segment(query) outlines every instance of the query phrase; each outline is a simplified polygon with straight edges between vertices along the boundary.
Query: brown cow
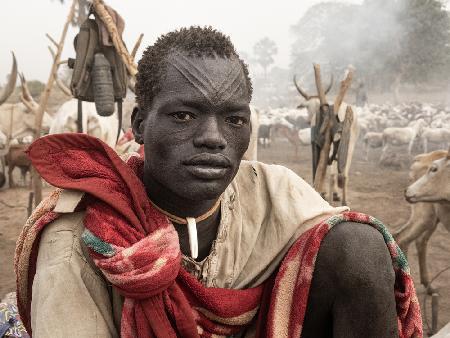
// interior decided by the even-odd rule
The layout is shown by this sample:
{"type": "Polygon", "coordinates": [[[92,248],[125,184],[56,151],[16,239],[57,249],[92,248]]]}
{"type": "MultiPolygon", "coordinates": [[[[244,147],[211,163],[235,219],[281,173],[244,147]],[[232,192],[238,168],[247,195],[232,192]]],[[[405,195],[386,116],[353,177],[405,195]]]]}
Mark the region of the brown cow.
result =
{"type": "Polygon", "coordinates": [[[15,145],[10,145],[9,150],[6,156],[6,160],[8,167],[8,173],[9,185],[11,188],[16,186],[13,177],[13,171],[16,166],[21,170],[21,175],[23,181],[25,184],[26,174],[30,169],[31,163],[28,157],[25,152],[29,145],[30,144],[13,144],[15,145]]]}

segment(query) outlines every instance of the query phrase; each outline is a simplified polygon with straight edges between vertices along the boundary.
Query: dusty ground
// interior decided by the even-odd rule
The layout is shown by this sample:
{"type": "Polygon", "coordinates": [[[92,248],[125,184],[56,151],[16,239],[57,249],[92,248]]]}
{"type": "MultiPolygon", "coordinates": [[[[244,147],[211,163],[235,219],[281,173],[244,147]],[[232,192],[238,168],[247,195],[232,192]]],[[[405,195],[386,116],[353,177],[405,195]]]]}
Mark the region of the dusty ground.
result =
{"type": "MultiPolygon", "coordinates": [[[[352,167],[349,188],[349,204],[352,209],[370,214],[384,221],[390,229],[394,229],[405,223],[409,216],[409,205],[405,202],[402,192],[408,183],[407,169],[382,168],[375,164],[365,162],[360,155],[356,154],[352,167]]],[[[28,196],[28,190],[22,188],[18,189],[0,191],[0,298],[6,293],[14,290],[13,259],[15,243],[17,237],[26,218],[26,208],[28,196]]],[[[306,147],[301,148],[297,157],[292,148],[285,142],[278,140],[269,148],[260,150],[260,160],[264,162],[282,164],[292,169],[307,181],[311,182],[310,148],[306,147]]],[[[440,226],[429,242],[429,254],[430,273],[432,277],[440,271],[450,265],[450,234],[440,226]]],[[[450,271],[443,273],[433,284],[440,289],[439,327],[450,321],[450,271]]],[[[417,256],[415,248],[411,247],[409,257],[410,265],[419,295],[423,310],[424,293],[419,285],[417,256]]],[[[431,313],[430,304],[428,303],[426,313],[423,311],[431,325],[431,313]]],[[[51,190],[47,188],[45,192],[47,193],[51,190]]]]}

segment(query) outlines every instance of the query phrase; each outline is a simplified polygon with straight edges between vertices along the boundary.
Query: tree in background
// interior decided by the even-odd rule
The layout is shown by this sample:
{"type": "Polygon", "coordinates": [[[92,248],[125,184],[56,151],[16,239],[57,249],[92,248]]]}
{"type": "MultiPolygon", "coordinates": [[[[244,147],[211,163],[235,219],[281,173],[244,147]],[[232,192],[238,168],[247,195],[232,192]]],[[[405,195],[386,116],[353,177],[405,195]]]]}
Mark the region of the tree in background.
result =
{"type": "Polygon", "coordinates": [[[297,74],[306,90],[313,92],[315,90],[314,77],[312,63],[317,63],[321,64],[323,74],[324,73],[332,72],[337,73],[346,68],[350,62],[354,64],[355,51],[357,47],[353,45],[358,31],[353,29],[347,22],[351,21],[355,22],[359,18],[357,13],[359,6],[351,4],[334,2],[333,3],[325,2],[310,7],[296,25],[291,27],[291,32],[295,39],[291,47],[291,65],[292,73],[297,74]]]}
{"type": "Polygon", "coordinates": [[[443,76],[448,77],[448,72],[450,69],[450,23],[449,14],[445,9],[441,2],[436,0],[402,0],[398,18],[401,26],[403,30],[402,39],[400,43],[401,49],[400,57],[397,63],[403,65],[403,70],[402,79],[414,82],[422,82],[437,76],[443,76]]]}
{"type": "MultiPolygon", "coordinates": [[[[45,87],[45,84],[42,82],[38,80],[29,80],[31,81],[27,81],[27,85],[33,98],[37,100],[39,98],[45,87]]],[[[20,90],[20,88],[17,88],[17,90],[20,90]]]]}
{"type": "Polygon", "coordinates": [[[267,78],[267,70],[270,65],[274,63],[273,56],[277,54],[277,47],[275,42],[266,37],[257,42],[254,46],[254,53],[256,57],[256,62],[260,64],[264,71],[265,78],[267,78]]]}
{"type": "Polygon", "coordinates": [[[339,3],[321,3],[311,7],[291,30],[297,38],[292,46],[292,59],[291,68],[293,72],[312,80],[311,67],[312,62],[324,64],[334,73],[342,72],[350,63],[356,67],[359,80],[363,79],[369,89],[379,89],[392,88],[395,94],[402,83],[416,84],[429,82],[443,77],[450,68],[449,48],[450,40],[450,23],[448,13],[438,0],[365,0],[360,5],[339,3]]]}

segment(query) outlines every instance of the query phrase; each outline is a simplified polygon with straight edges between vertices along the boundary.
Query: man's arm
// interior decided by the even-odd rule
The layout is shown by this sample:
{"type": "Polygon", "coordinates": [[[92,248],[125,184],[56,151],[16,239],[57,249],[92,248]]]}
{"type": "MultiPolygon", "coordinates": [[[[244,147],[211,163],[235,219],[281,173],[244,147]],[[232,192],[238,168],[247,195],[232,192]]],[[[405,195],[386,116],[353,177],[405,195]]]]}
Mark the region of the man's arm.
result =
{"type": "Polygon", "coordinates": [[[348,338],[359,337],[370,338],[381,337],[385,338],[398,337],[396,310],[394,291],[395,276],[390,255],[381,234],[375,229],[367,225],[351,222],[346,222],[337,225],[331,229],[323,241],[318,254],[305,317],[302,338],[314,337],[319,338],[323,337],[348,338]]]}
{"type": "Polygon", "coordinates": [[[114,324],[109,294],[104,281],[93,269],[84,256],[80,244],[80,235],[82,227],[82,213],[72,213],[64,215],[46,227],[41,238],[36,273],[33,284],[32,292],[31,323],[34,337],[90,337],[118,337],[114,324]]]}

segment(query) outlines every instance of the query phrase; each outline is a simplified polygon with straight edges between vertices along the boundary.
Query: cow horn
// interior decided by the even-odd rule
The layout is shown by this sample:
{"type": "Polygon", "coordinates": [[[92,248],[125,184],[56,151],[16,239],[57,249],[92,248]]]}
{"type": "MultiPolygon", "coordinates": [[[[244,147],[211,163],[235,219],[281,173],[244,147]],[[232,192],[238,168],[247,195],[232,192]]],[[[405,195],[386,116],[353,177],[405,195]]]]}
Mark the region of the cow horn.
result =
{"type": "Polygon", "coordinates": [[[12,53],[11,51],[13,58],[13,63],[10,75],[8,81],[7,85],[5,87],[3,92],[0,97],[0,105],[4,103],[14,91],[16,83],[18,71],[17,70],[17,63],[16,58],[13,51],[12,53]]]}
{"type": "Polygon", "coordinates": [[[325,95],[327,95],[331,89],[334,83],[334,77],[332,73],[331,76],[331,77],[329,85],[325,91],[325,95]]]}
{"type": "Polygon", "coordinates": [[[301,96],[305,98],[305,100],[308,100],[312,97],[310,96],[303,91],[298,84],[296,79],[296,75],[294,75],[293,80],[294,84],[296,88],[300,94],[301,96]]]}
{"type": "MultiPolygon", "coordinates": [[[[135,44],[133,49],[131,53],[131,57],[134,61],[137,52],[141,44],[144,35],[145,34],[141,33],[138,39],[135,44]]],[[[130,90],[134,93],[135,93],[136,75],[130,75],[128,79],[127,85],[130,90]]]]}
{"type": "Polygon", "coordinates": [[[21,82],[22,91],[20,97],[20,98],[22,102],[31,112],[35,111],[38,106],[37,102],[34,100],[31,94],[27,85],[27,82],[25,78],[24,74],[19,74],[19,75],[21,82]]]}

